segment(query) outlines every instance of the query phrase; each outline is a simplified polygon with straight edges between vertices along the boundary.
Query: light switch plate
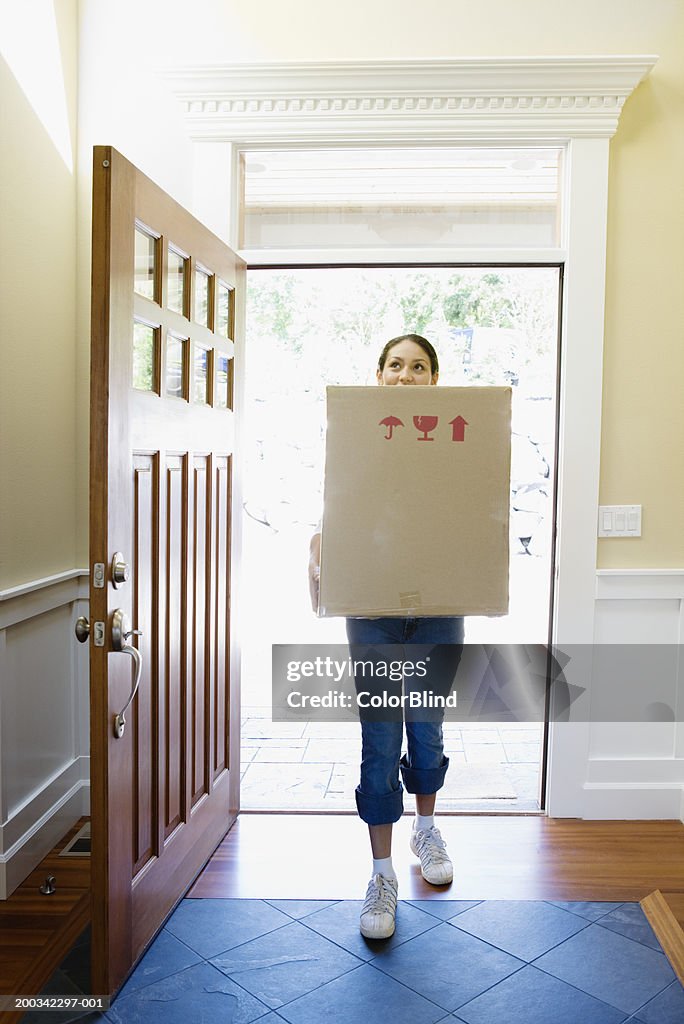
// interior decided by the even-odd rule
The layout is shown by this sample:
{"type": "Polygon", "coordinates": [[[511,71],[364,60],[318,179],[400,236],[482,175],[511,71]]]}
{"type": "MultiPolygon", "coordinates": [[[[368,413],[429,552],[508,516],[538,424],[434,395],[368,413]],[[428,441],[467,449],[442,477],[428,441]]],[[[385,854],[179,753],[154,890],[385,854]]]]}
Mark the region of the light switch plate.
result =
{"type": "Polygon", "coordinates": [[[598,536],[602,538],[617,537],[641,537],[642,505],[621,505],[619,506],[599,506],[598,523],[598,536]]]}

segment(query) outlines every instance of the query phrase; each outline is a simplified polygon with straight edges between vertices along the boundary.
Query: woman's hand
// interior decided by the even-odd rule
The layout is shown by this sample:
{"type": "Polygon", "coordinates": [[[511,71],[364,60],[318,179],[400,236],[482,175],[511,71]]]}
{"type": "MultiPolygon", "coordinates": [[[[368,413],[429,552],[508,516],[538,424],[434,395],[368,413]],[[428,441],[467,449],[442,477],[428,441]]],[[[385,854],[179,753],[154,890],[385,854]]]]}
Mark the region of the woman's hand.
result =
{"type": "Polygon", "coordinates": [[[312,606],[313,611],[317,613],[319,605],[320,556],[321,552],[321,534],[318,532],[312,536],[310,543],[309,572],[309,587],[312,606]]]}

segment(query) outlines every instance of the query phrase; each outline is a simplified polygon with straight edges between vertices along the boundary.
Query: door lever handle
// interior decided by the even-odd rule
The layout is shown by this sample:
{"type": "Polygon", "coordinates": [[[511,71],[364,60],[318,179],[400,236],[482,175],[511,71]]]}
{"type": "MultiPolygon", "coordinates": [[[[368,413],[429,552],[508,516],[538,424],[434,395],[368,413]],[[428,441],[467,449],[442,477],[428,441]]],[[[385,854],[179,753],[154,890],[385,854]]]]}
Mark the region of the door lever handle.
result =
{"type": "Polygon", "coordinates": [[[135,665],[135,674],[133,687],[130,695],[123,709],[114,718],[114,734],[117,739],[123,738],[126,723],[125,714],[137,692],[140,681],[142,669],[142,654],[138,649],[129,645],[122,647],[122,653],[126,653],[132,655],[135,665]]]}
{"type": "Polygon", "coordinates": [[[130,622],[127,615],[120,608],[113,613],[112,622],[112,644],[114,651],[130,655],[133,659],[135,666],[134,682],[129,698],[120,712],[114,716],[113,729],[115,737],[119,739],[123,737],[126,723],[125,714],[136,694],[140,683],[143,659],[141,651],[127,642],[129,637],[134,635],[139,636],[143,635],[142,631],[130,628],[130,622]]]}

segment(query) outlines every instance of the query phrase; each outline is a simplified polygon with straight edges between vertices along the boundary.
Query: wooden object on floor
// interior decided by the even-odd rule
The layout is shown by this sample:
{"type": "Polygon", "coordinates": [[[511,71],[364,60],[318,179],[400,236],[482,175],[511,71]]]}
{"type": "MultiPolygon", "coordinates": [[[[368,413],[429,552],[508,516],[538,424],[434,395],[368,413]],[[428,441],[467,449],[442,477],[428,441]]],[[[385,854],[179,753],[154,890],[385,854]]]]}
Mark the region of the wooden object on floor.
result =
{"type": "MultiPolygon", "coordinates": [[[[400,898],[466,900],[496,899],[640,901],[657,888],[664,892],[684,892],[684,824],[674,821],[587,821],[536,816],[450,816],[437,819],[454,864],[454,883],[438,890],[423,881],[417,863],[407,847],[412,819],[406,815],[396,824],[392,858],[398,874],[400,898]]],[[[242,814],[187,895],[191,897],[325,899],[362,898],[371,868],[367,829],[357,817],[341,815],[290,815],[242,814]]]]}
{"type": "MultiPolygon", "coordinates": [[[[26,995],[39,993],[90,921],[90,856],[59,857],[59,853],[88,819],[82,818],[8,899],[0,902],[0,994],[26,995]],[[39,888],[50,874],[56,879],[56,891],[51,895],[41,895],[39,888]]],[[[3,1024],[12,1024],[20,1019],[24,1011],[2,1014],[3,1024]]]]}
{"type": "Polygon", "coordinates": [[[684,892],[663,892],[662,894],[672,914],[684,933],[684,892]]]}
{"type": "MultiPolygon", "coordinates": [[[[680,982],[684,985],[684,932],[681,924],[673,912],[669,899],[661,891],[657,890],[641,901],[641,906],[652,927],[680,982]]],[[[675,895],[677,904],[684,903],[684,894],[668,894],[670,898],[675,895]]]]}

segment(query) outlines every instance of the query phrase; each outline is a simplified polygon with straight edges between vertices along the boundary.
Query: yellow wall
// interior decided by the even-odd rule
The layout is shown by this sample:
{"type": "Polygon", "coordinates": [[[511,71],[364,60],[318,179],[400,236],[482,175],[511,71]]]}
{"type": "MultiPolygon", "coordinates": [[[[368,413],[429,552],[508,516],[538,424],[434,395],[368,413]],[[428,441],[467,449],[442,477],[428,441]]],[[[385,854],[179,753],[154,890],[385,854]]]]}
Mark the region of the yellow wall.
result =
{"type": "Polygon", "coordinates": [[[112,143],[183,202],[189,202],[192,166],[179,112],[152,71],[161,67],[202,62],[428,58],[470,56],[629,53],[659,54],[654,71],[627,102],[611,150],[601,501],[644,504],[643,539],[599,542],[600,566],[677,567],[684,566],[684,404],[680,398],[684,376],[684,129],[684,0],[577,0],[571,5],[539,0],[363,0],[341,4],[327,0],[261,0],[257,5],[228,0],[116,0],[57,0],[71,127],[75,134],[77,37],[79,46],[78,188],[6,67],[0,69],[5,115],[2,180],[3,327],[0,492],[0,589],[87,563],[87,471],[90,152],[94,143],[112,143]]]}
{"type": "MultiPolygon", "coordinates": [[[[672,37],[672,27],[682,7],[682,0],[573,0],[572,5],[555,0],[350,0],[343,4],[336,0],[264,0],[253,4],[232,0],[197,0],[191,12],[186,0],[81,0],[81,8],[103,47],[112,52],[137,54],[134,66],[205,62],[249,61],[348,60],[456,58],[460,56],[586,54],[662,52],[672,37]]],[[[121,69],[121,58],[110,66],[121,69]]]]}
{"type": "MultiPolygon", "coordinates": [[[[75,374],[76,191],[74,174],[65,163],[50,133],[59,127],[40,104],[41,121],[5,60],[0,58],[0,93],[2,97],[2,141],[0,161],[0,230],[2,330],[0,352],[0,590],[74,568],[76,556],[75,495],[77,468],[75,450],[75,374]]],[[[51,45],[60,49],[69,128],[75,141],[77,77],[77,13],[75,0],[58,3],[58,34],[50,34],[51,45]]],[[[31,90],[46,69],[37,58],[27,69],[23,82],[31,90]]]]}
{"type": "Polygon", "coordinates": [[[611,144],[604,366],[604,385],[600,499],[604,504],[643,504],[642,539],[604,541],[599,544],[599,566],[609,568],[683,567],[684,559],[684,4],[678,4],[678,14],[654,46],[661,56],[654,70],[626,104],[618,131],[611,144]]]}

